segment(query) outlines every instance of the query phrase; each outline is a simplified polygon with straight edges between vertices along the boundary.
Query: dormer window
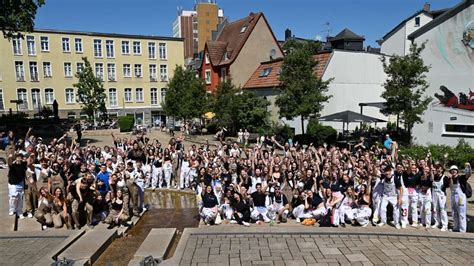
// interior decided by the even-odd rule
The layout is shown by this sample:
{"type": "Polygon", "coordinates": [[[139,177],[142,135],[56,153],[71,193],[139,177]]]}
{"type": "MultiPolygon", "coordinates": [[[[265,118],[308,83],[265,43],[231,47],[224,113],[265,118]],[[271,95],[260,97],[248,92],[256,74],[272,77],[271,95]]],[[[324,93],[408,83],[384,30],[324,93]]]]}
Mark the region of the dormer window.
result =
{"type": "Polygon", "coordinates": [[[229,58],[229,56],[227,50],[224,54],[224,60],[228,60],[229,58]]]}
{"type": "Polygon", "coordinates": [[[420,17],[416,17],[415,20],[415,27],[419,27],[420,25],[420,17]]]}
{"type": "Polygon", "coordinates": [[[205,64],[209,64],[210,62],[209,55],[207,54],[205,54],[205,64]]]}
{"type": "Polygon", "coordinates": [[[268,67],[268,68],[263,69],[260,74],[259,77],[266,77],[271,73],[272,69],[272,67],[268,67]]]}
{"type": "Polygon", "coordinates": [[[241,26],[243,27],[241,28],[240,33],[244,33],[246,31],[247,27],[246,24],[245,26],[241,26]]]}

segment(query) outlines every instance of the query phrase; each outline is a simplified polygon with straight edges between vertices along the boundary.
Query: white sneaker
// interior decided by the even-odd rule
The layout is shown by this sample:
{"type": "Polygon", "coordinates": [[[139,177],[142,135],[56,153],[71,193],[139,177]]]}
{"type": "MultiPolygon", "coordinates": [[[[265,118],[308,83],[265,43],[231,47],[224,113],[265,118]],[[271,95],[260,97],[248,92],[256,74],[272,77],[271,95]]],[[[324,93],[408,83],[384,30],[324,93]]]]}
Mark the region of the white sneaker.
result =
{"type": "Polygon", "coordinates": [[[243,225],[248,227],[251,225],[247,222],[242,222],[243,225]]]}
{"type": "Polygon", "coordinates": [[[19,214],[19,219],[21,220],[26,218],[22,213],[20,216],[19,214]]]}
{"type": "Polygon", "coordinates": [[[427,228],[425,229],[431,229],[431,226],[427,224],[425,227],[427,228]]]}
{"type": "Polygon", "coordinates": [[[400,224],[396,224],[395,227],[397,229],[401,229],[401,228],[400,224]]]}
{"type": "Polygon", "coordinates": [[[411,226],[417,228],[419,227],[419,224],[417,222],[413,222],[411,226]]]}
{"type": "Polygon", "coordinates": [[[442,226],[441,231],[444,232],[448,231],[448,228],[447,227],[443,227],[442,226]]]}
{"type": "Polygon", "coordinates": [[[369,222],[366,223],[360,226],[363,227],[367,227],[369,224],[369,222]]]}
{"type": "Polygon", "coordinates": [[[13,211],[9,211],[9,216],[13,216],[14,214],[14,212],[13,211]]]}
{"type": "Polygon", "coordinates": [[[299,223],[301,222],[300,218],[296,218],[296,222],[299,223]]]}
{"type": "Polygon", "coordinates": [[[433,229],[437,229],[439,226],[440,225],[436,223],[430,227],[433,229]]]}
{"type": "Polygon", "coordinates": [[[236,224],[239,223],[235,220],[230,220],[230,224],[236,224]]]}
{"type": "Polygon", "coordinates": [[[406,227],[406,224],[402,223],[401,226],[402,229],[406,229],[407,225],[406,227]]]}
{"type": "Polygon", "coordinates": [[[44,230],[46,230],[48,227],[45,225],[43,225],[42,228],[44,230]]]}
{"type": "Polygon", "coordinates": [[[33,218],[33,214],[30,212],[28,212],[28,218],[33,218]]]}
{"type": "Polygon", "coordinates": [[[377,226],[381,227],[385,225],[385,223],[381,223],[377,224],[377,226]]]}

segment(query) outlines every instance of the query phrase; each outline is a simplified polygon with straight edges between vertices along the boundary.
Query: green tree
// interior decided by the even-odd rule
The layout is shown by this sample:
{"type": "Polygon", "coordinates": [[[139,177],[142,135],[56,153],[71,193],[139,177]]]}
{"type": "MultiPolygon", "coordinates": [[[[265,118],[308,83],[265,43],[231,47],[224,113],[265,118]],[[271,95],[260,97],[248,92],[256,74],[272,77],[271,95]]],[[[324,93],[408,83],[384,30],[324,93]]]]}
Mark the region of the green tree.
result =
{"type": "Polygon", "coordinates": [[[227,128],[230,132],[235,133],[240,128],[248,128],[249,130],[254,132],[263,127],[268,126],[269,113],[267,108],[270,104],[265,98],[256,96],[254,93],[247,91],[243,91],[235,86],[231,81],[220,82],[214,95],[213,106],[213,111],[216,115],[217,125],[227,128]]]}
{"type": "Polygon", "coordinates": [[[429,70],[429,66],[425,65],[420,53],[425,49],[425,42],[419,46],[416,43],[410,46],[410,53],[404,56],[394,55],[388,58],[384,56],[381,58],[383,65],[384,71],[388,76],[384,84],[385,89],[381,96],[386,100],[386,107],[381,111],[385,114],[397,115],[397,130],[400,119],[404,122],[405,128],[412,139],[411,133],[414,125],[422,122],[421,116],[427,108],[432,99],[424,94],[429,85],[426,79],[426,74],[429,70]]]}
{"type": "Polygon", "coordinates": [[[314,70],[318,63],[314,59],[310,50],[305,48],[301,48],[294,50],[284,57],[280,79],[282,85],[280,89],[280,93],[277,97],[276,104],[279,108],[279,116],[288,119],[292,119],[299,116],[301,117],[302,130],[304,134],[304,120],[312,116],[318,116],[323,107],[323,104],[329,100],[330,96],[326,95],[331,79],[324,81],[320,77],[316,77],[314,70]]]}
{"type": "Polygon", "coordinates": [[[294,51],[299,50],[306,50],[310,52],[311,54],[315,54],[321,51],[323,47],[322,47],[321,43],[313,40],[304,40],[306,41],[291,39],[287,41],[286,41],[284,45],[283,46],[283,50],[288,54],[294,51]]]}
{"type": "Polygon", "coordinates": [[[106,99],[106,96],[102,80],[101,78],[94,75],[93,70],[87,57],[82,57],[84,62],[84,66],[83,70],[76,73],[76,78],[78,78],[78,83],[72,85],[77,88],[77,98],[82,108],[87,115],[95,120],[97,111],[104,113],[108,112],[107,111],[105,103],[106,99]]]}
{"type": "Polygon", "coordinates": [[[166,95],[164,106],[164,110],[166,114],[185,121],[194,118],[201,117],[206,110],[207,106],[205,84],[203,80],[195,75],[195,73],[189,70],[185,69],[181,66],[177,66],[174,72],[174,77],[170,80],[166,95]]]}
{"type": "Polygon", "coordinates": [[[17,36],[22,36],[22,32],[29,32],[33,31],[34,27],[34,21],[36,14],[38,8],[45,4],[45,0],[0,0],[0,28],[2,31],[4,37],[10,39],[17,36]]]}

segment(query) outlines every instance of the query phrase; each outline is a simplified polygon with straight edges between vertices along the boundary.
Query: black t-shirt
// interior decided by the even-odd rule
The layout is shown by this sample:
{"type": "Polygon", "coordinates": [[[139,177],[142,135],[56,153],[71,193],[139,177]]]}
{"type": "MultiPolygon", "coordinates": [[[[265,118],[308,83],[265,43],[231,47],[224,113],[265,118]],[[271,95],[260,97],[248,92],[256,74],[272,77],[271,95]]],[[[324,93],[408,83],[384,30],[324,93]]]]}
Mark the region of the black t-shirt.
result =
{"type": "Polygon", "coordinates": [[[314,193],[313,196],[311,203],[312,208],[315,209],[323,202],[323,200],[319,194],[320,193],[314,193]]]}
{"type": "Polygon", "coordinates": [[[265,201],[266,195],[264,193],[254,192],[251,195],[251,196],[253,200],[254,206],[259,207],[264,207],[265,205],[265,201]]]}
{"type": "Polygon", "coordinates": [[[273,193],[268,196],[270,201],[270,203],[272,203],[277,202],[275,203],[284,205],[288,204],[288,202],[287,198],[284,194],[280,194],[278,197],[275,193],[273,193]]]}
{"type": "Polygon", "coordinates": [[[307,178],[304,183],[304,190],[311,190],[313,188],[314,184],[314,178],[312,177],[308,178],[307,178]]]}
{"type": "Polygon", "coordinates": [[[423,173],[419,172],[415,174],[413,173],[407,173],[407,174],[403,176],[404,185],[408,188],[416,188],[419,184],[420,186],[420,182],[422,174],[423,173]]]}
{"type": "Polygon", "coordinates": [[[240,202],[234,204],[233,207],[234,211],[241,213],[245,213],[250,211],[250,209],[249,205],[245,202],[244,201],[240,201],[240,202]]]}
{"type": "Polygon", "coordinates": [[[432,180],[428,179],[425,180],[421,179],[420,182],[420,186],[426,188],[431,188],[432,186],[432,180]]]}
{"type": "Polygon", "coordinates": [[[215,195],[211,194],[205,193],[202,199],[203,201],[203,207],[207,208],[211,208],[215,207],[218,203],[217,198],[215,195]]]}
{"type": "Polygon", "coordinates": [[[8,179],[8,183],[12,185],[16,185],[19,184],[25,180],[26,176],[27,164],[26,162],[22,162],[18,163],[14,162],[9,167],[8,179]]]}

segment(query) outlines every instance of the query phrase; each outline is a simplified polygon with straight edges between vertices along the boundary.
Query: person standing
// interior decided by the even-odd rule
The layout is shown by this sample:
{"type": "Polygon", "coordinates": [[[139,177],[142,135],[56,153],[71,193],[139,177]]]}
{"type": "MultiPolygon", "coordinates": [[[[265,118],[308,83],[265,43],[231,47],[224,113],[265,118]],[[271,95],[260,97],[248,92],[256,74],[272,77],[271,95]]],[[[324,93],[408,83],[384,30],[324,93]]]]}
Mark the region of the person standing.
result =
{"type": "Polygon", "coordinates": [[[9,202],[9,215],[11,216],[15,214],[21,218],[23,217],[23,203],[24,185],[24,181],[26,178],[27,164],[22,153],[19,153],[14,157],[13,153],[8,156],[8,163],[9,167],[8,178],[9,202]]]}
{"type": "Polygon", "coordinates": [[[432,193],[433,213],[435,224],[431,227],[434,229],[438,228],[441,224],[441,231],[447,231],[448,225],[448,220],[446,202],[447,198],[446,197],[446,189],[449,185],[449,178],[444,175],[445,168],[441,165],[436,165],[436,172],[434,175],[434,179],[432,185],[432,193]]]}
{"type": "Polygon", "coordinates": [[[404,183],[404,179],[406,174],[407,174],[402,163],[397,163],[396,165],[396,169],[394,173],[394,176],[395,180],[401,184],[401,189],[399,192],[399,196],[401,197],[400,212],[401,215],[400,220],[401,228],[406,228],[406,227],[409,223],[408,219],[409,207],[409,203],[408,190],[404,183]]]}
{"type": "Polygon", "coordinates": [[[383,190],[381,205],[380,209],[381,215],[381,222],[377,225],[382,226],[387,223],[387,219],[386,215],[387,211],[387,206],[388,204],[392,205],[393,209],[393,221],[397,229],[400,229],[399,218],[400,211],[399,207],[403,196],[403,191],[401,187],[401,183],[394,178],[392,167],[391,165],[387,165],[384,169],[383,190]]]}
{"type": "Polygon", "coordinates": [[[469,163],[466,163],[465,171],[465,175],[459,175],[459,171],[458,167],[454,165],[449,168],[450,176],[451,200],[453,220],[454,220],[453,231],[466,232],[467,226],[466,213],[467,199],[465,193],[468,180],[471,174],[471,167],[469,163]]]}
{"type": "Polygon", "coordinates": [[[418,227],[418,205],[419,197],[418,192],[422,174],[416,164],[412,163],[410,166],[410,171],[404,177],[404,185],[408,188],[409,208],[410,213],[411,211],[412,225],[414,227],[418,227]]]}
{"type": "Polygon", "coordinates": [[[246,147],[247,146],[249,141],[250,135],[250,134],[246,128],[243,135],[244,139],[244,143],[246,147]]]}
{"type": "Polygon", "coordinates": [[[432,212],[431,208],[432,202],[431,187],[432,189],[432,172],[430,166],[424,166],[423,173],[420,182],[419,200],[420,204],[421,224],[424,224],[427,229],[431,228],[431,224],[432,212]]]}

